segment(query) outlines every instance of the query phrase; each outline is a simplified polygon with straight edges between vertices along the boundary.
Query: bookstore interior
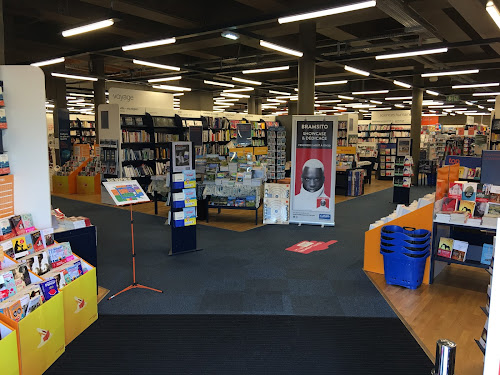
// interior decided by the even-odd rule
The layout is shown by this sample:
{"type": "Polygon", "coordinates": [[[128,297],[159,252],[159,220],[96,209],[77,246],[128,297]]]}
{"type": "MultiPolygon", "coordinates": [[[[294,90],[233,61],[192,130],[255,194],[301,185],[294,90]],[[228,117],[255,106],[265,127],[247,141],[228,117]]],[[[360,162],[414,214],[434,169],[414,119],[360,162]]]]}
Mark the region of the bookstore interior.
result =
{"type": "Polygon", "coordinates": [[[154,373],[179,353],[199,364],[174,361],[173,373],[208,373],[261,372],[312,373],[383,373],[390,368],[399,373],[468,374],[500,374],[500,288],[500,270],[494,271],[497,226],[500,216],[500,4],[497,0],[443,1],[342,1],[342,6],[319,0],[316,4],[228,0],[224,21],[215,9],[198,9],[191,0],[168,11],[157,1],[147,2],[150,8],[127,1],[105,2],[79,0],[65,5],[49,4],[41,14],[34,0],[13,4],[1,3],[5,41],[0,47],[0,374],[27,375],[70,373],[79,366],[89,373],[154,373]],[[278,336],[294,342],[325,340],[334,360],[321,351],[298,365],[299,349],[290,347],[271,358],[261,353],[264,347],[284,347],[278,336]],[[13,37],[13,18],[36,35],[13,37]],[[354,341],[343,348],[334,343],[349,335],[354,341]],[[245,349],[241,337],[259,336],[245,349]],[[364,360],[355,355],[359,348],[372,352],[364,360]],[[239,340],[213,329],[233,331],[239,340]],[[195,339],[187,325],[199,329],[195,339]],[[226,354],[240,359],[227,363],[226,354]]]}

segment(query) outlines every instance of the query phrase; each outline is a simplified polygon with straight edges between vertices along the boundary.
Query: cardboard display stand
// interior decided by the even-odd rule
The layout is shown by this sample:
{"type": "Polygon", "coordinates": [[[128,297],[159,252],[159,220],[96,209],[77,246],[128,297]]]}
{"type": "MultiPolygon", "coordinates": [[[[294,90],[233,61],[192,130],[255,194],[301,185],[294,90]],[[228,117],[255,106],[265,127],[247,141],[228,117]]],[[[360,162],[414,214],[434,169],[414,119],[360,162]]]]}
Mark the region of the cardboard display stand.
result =
{"type": "Polygon", "coordinates": [[[13,327],[11,327],[5,323],[0,322],[0,353],[2,353],[2,363],[1,367],[3,375],[19,375],[19,364],[18,349],[17,336],[16,332],[13,327]]]}

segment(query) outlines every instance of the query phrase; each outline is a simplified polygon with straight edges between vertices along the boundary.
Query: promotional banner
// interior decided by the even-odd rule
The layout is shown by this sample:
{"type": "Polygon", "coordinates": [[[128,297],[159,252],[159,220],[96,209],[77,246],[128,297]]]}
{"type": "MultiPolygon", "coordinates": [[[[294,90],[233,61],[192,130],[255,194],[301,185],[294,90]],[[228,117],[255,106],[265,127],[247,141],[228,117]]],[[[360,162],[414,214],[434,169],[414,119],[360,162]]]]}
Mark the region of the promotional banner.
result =
{"type": "Polygon", "coordinates": [[[299,223],[329,225],[334,226],[335,184],[336,165],[335,161],[336,153],[338,116],[294,116],[292,127],[292,166],[290,223],[299,223]]]}

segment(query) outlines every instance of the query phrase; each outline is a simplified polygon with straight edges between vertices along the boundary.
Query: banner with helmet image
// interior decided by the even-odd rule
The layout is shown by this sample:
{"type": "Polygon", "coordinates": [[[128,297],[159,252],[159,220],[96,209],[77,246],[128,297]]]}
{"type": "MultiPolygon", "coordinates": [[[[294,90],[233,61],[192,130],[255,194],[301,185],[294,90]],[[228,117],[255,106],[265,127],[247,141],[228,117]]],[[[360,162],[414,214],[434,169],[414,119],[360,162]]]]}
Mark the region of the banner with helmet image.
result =
{"type": "Polygon", "coordinates": [[[290,210],[290,223],[299,223],[335,226],[334,216],[335,202],[336,153],[338,116],[310,116],[293,116],[292,127],[292,158],[290,210]]]}

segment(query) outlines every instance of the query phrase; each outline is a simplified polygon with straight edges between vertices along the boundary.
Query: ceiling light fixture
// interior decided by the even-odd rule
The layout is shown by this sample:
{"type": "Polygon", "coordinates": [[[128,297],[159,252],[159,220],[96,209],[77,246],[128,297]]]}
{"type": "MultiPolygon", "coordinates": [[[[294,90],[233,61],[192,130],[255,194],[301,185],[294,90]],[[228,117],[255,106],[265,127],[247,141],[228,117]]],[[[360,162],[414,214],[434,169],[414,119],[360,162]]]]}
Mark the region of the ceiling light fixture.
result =
{"type": "Polygon", "coordinates": [[[283,92],[271,90],[267,91],[271,94],[282,95],[292,95],[289,93],[283,92]]]}
{"type": "Polygon", "coordinates": [[[73,75],[58,73],[51,73],[52,76],[57,77],[70,79],[81,80],[94,81],[98,81],[98,79],[93,77],[89,77],[83,76],[73,75]]]}
{"type": "Polygon", "coordinates": [[[161,64],[149,62],[135,59],[133,59],[133,63],[135,64],[147,66],[152,67],[169,70],[180,71],[180,69],[181,68],[172,66],[161,64]]]}
{"type": "Polygon", "coordinates": [[[270,49],[272,49],[286,54],[291,55],[298,57],[302,57],[303,56],[303,52],[302,52],[284,47],[279,45],[262,40],[260,40],[260,46],[270,49]]]}
{"type": "Polygon", "coordinates": [[[452,86],[452,89],[457,89],[472,88],[491,87],[493,87],[500,86],[500,83],[484,83],[482,84],[476,84],[458,85],[452,86]]]}
{"type": "Polygon", "coordinates": [[[374,91],[368,91],[352,92],[352,95],[362,95],[379,94],[385,94],[389,93],[389,90],[376,90],[374,91]]]}
{"type": "Polygon", "coordinates": [[[229,31],[223,31],[221,34],[221,36],[226,38],[229,39],[234,40],[238,40],[240,36],[239,35],[239,34],[229,31]]]}
{"type": "Polygon", "coordinates": [[[395,104],[395,107],[401,108],[405,108],[405,105],[401,104],[395,104]]]}
{"type": "Polygon", "coordinates": [[[115,23],[113,19],[108,19],[106,20],[105,20],[78,27],[66,30],[62,32],[63,37],[68,37],[88,32],[100,29],[111,26],[115,23]]]}
{"type": "MultiPolygon", "coordinates": [[[[413,98],[411,97],[387,97],[384,99],[389,101],[393,100],[410,100],[413,98]]],[[[379,104],[383,104],[381,103],[376,103],[379,104]]]]}
{"type": "Polygon", "coordinates": [[[248,84],[255,85],[262,85],[262,82],[252,80],[244,79],[236,77],[232,77],[232,80],[235,81],[248,84]]]}
{"type": "Polygon", "coordinates": [[[392,82],[396,85],[406,88],[410,89],[411,88],[413,87],[411,85],[404,82],[398,81],[399,80],[395,80],[392,82]]]}
{"type": "Polygon", "coordinates": [[[266,68],[257,69],[243,70],[242,73],[245,74],[251,74],[269,72],[282,71],[289,70],[290,67],[288,66],[282,66],[278,67],[266,68]]]}
{"type": "Polygon", "coordinates": [[[440,95],[439,93],[434,91],[428,90],[426,90],[426,93],[430,95],[436,96],[440,95]]]}
{"type": "Polygon", "coordinates": [[[496,102],[496,99],[488,99],[487,102],[496,102]]]}
{"type": "Polygon", "coordinates": [[[282,103],[286,103],[286,101],[277,99],[269,98],[267,98],[267,101],[270,102],[282,103]]]}
{"type": "Polygon", "coordinates": [[[73,93],[69,93],[70,96],[77,97],[87,97],[92,98],[95,96],[91,94],[87,94],[73,93]]]}
{"type": "Polygon", "coordinates": [[[472,74],[479,73],[479,69],[472,69],[470,70],[453,71],[443,72],[439,72],[427,73],[421,74],[421,77],[437,77],[441,76],[458,75],[472,74]]]}
{"type": "Polygon", "coordinates": [[[224,96],[236,98],[250,98],[250,96],[248,95],[241,94],[229,93],[223,92],[222,91],[221,96],[224,96]]]}
{"type": "Polygon", "coordinates": [[[178,96],[182,96],[185,94],[183,93],[174,93],[173,95],[174,97],[178,96]]]}
{"type": "Polygon", "coordinates": [[[338,98],[343,99],[349,100],[353,100],[354,98],[352,97],[340,95],[338,95],[338,98]]]}
{"type": "Polygon", "coordinates": [[[349,66],[345,65],[344,68],[345,70],[361,75],[365,76],[369,76],[370,74],[369,72],[365,71],[349,66]]]}
{"type": "Polygon", "coordinates": [[[452,105],[432,105],[428,107],[431,108],[438,109],[442,108],[440,109],[449,108],[453,108],[456,106],[452,105]]]}
{"type": "Polygon", "coordinates": [[[390,110],[393,108],[391,107],[381,107],[377,108],[374,108],[370,109],[371,111],[380,110],[390,110]]]}
{"type": "Polygon", "coordinates": [[[64,56],[59,58],[57,58],[43,61],[30,64],[32,66],[38,66],[38,67],[50,65],[64,62],[65,60],[64,56]]]}
{"type": "Polygon", "coordinates": [[[278,21],[280,24],[299,21],[315,18],[338,14],[358,10],[377,6],[375,0],[370,1],[365,1],[353,4],[336,7],[313,12],[309,12],[291,16],[283,17],[279,18],[278,21]]]}
{"type": "Polygon", "coordinates": [[[377,104],[379,104],[380,105],[384,103],[379,101],[374,100],[370,100],[370,103],[377,104]]]}
{"type": "Polygon", "coordinates": [[[233,88],[235,87],[235,85],[226,83],[219,82],[208,80],[207,80],[202,81],[206,84],[218,86],[233,88]]]}
{"type": "Polygon", "coordinates": [[[389,59],[400,58],[416,56],[434,54],[440,53],[444,53],[448,51],[448,48],[444,47],[445,48],[426,49],[428,50],[413,51],[397,53],[388,54],[384,55],[380,55],[376,56],[376,60],[389,59]]]}
{"type": "Polygon", "coordinates": [[[496,92],[492,93],[474,93],[473,96],[499,96],[500,94],[500,92],[496,92]]]}
{"type": "Polygon", "coordinates": [[[316,103],[339,103],[342,101],[340,100],[319,100],[321,101],[316,101],[316,103]]]}
{"type": "Polygon", "coordinates": [[[158,89],[174,91],[191,91],[191,88],[182,87],[178,86],[160,85],[154,85],[151,87],[158,89]]]}
{"type": "Polygon", "coordinates": [[[478,108],[483,109],[485,109],[485,107],[480,105],[478,105],[478,108]]]}
{"type": "Polygon", "coordinates": [[[174,76],[172,77],[166,77],[162,78],[150,79],[147,81],[150,83],[162,82],[178,80],[182,79],[182,77],[180,76],[174,76]]]}
{"type": "Polygon", "coordinates": [[[223,90],[223,92],[241,92],[252,91],[255,89],[251,87],[244,87],[246,88],[229,89],[223,90]]]}
{"type": "MultiPolygon", "coordinates": [[[[332,85],[345,84],[349,82],[346,80],[338,80],[340,81],[335,81],[317,82],[316,81],[315,86],[321,86],[332,85]]],[[[297,89],[296,89],[297,91],[299,90],[297,89]]]]}
{"type": "Polygon", "coordinates": [[[176,42],[176,38],[170,38],[153,41],[140,43],[124,46],[122,46],[122,50],[125,51],[133,50],[152,47],[170,44],[172,44],[176,42]]]}
{"type": "Polygon", "coordinates": [[[496,6],[493,1],[490,0],[486,5],[486,10],[497,25],[500,29],[500,12],[496,6]]]}
{"type": "Polygon", "coordinates": [[[475,103],[468,101],[464,102],[468,105],[472,105],[470,106],[475,105],[475,103]]]}

